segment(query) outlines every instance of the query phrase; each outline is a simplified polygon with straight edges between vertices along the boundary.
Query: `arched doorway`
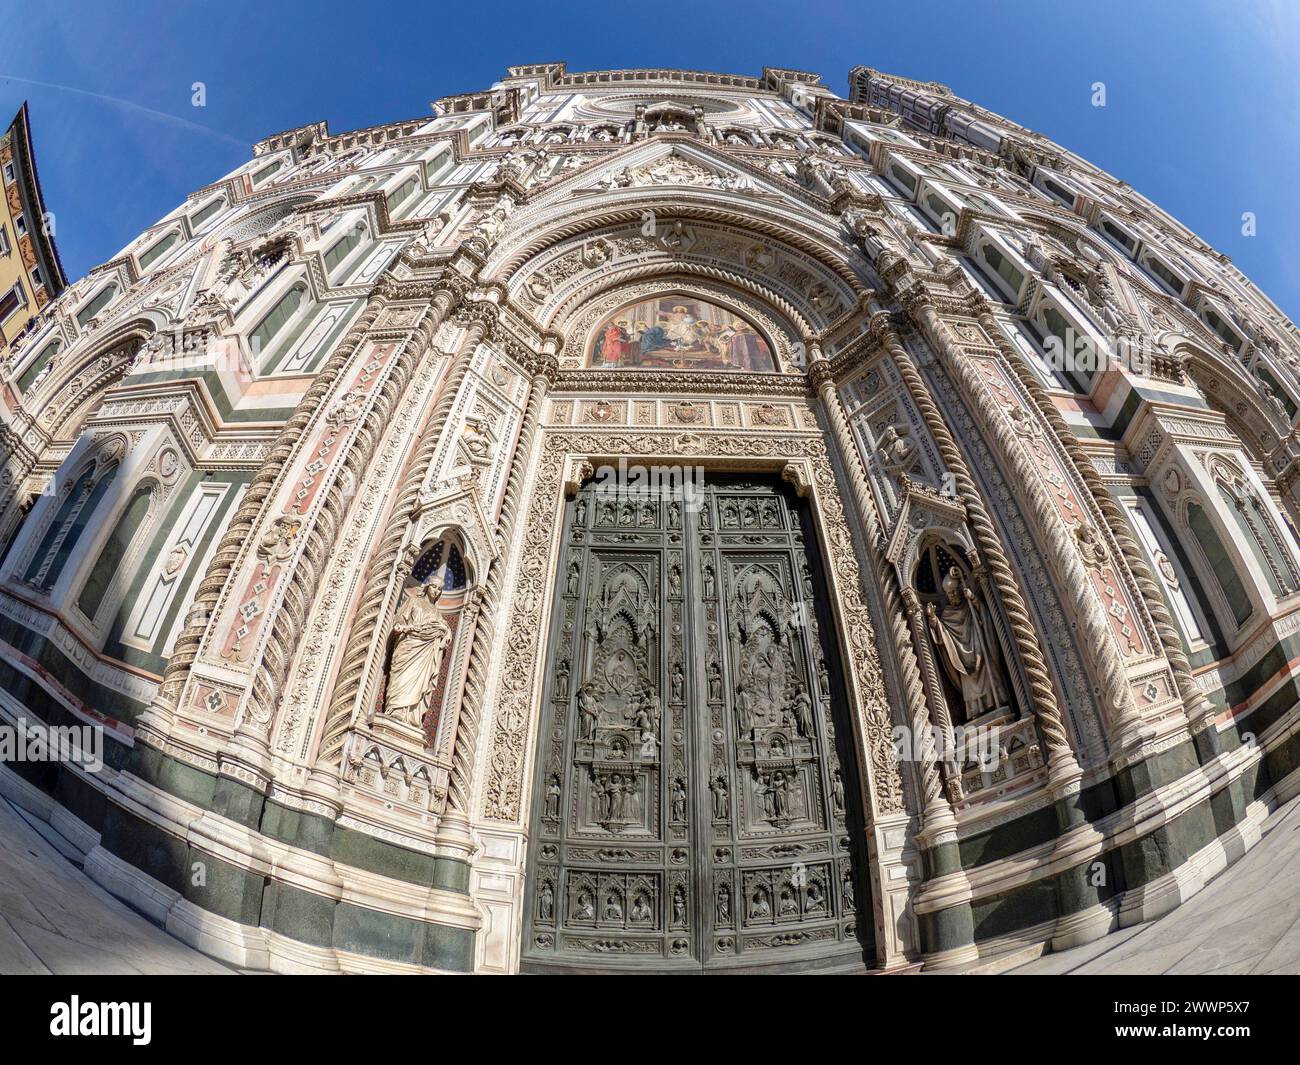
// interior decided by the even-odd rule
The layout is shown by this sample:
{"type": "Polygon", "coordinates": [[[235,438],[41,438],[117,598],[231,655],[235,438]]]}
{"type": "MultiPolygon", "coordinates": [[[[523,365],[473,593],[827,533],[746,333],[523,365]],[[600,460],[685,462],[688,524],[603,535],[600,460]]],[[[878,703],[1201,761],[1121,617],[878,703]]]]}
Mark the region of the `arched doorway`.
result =
{"type": "Polygon", "coordinates": [[[874,962],[872,910],[864,861],[861,793],[822,567],[806,504],[776,479],[734,475],[692,477],[689,466],[681,477],[595,477],[567,503],[556,580],[534,791],[522,966],[525,971],[685,972],[784,969],[859,969],[874,962]]]}

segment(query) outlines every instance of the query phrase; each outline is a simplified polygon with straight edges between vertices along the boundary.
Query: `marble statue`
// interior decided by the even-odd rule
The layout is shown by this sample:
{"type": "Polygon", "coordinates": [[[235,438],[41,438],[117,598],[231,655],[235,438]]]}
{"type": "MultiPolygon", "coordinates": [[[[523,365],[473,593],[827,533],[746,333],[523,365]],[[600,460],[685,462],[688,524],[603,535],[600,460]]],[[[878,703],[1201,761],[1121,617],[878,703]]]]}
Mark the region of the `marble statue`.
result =
{"type": "Polygon", "coordinates": [[[1008,695],[1002,678],[997,645],[983,607],[965,582],[959,570],[953,565],[941,584],[947,600],[941,611],[932,603],[927,606],[928,622],[940,661],[948,677],[960,692],[968,721],[983,713],[1007,705],[1008,695]]]}

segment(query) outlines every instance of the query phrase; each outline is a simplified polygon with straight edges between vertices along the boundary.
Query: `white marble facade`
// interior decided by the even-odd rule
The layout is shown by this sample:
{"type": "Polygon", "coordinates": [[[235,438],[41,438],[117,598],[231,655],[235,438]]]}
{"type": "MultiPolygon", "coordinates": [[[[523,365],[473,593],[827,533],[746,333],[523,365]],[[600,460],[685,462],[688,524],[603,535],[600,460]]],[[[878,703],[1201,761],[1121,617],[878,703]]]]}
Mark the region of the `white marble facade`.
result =
{"type": "Polygon", "coordinates": [[[437,100],[431,117],[338,134],[319,123],[262,140],[248,163],[195,194],[51,304],[3,368],[0,492],[0,712],[106,721],[115,741],[174,768],[144,772],[137,763],[78,781],[158,831],[242,870],[411,927],[452,929],[459,961],[385,957],[337,931],[332,942],[170,886],[77,812],[60,813],[97,879],[189,942],[228,961],[286,971],[515,971],[521,966],[543,694],[550,665],[566,503],[603,463],[647,463],[779,477],[806,503],[824,567],[862,804],[857,812],[871,905],[871,967],[950,966],[1028,942],[1077,943],[1171,908],[1252,843],[1265,813],[1297,789],[1284,753],[1299,716],[1284,671],[1260,665],[1290,658],[1300,586],[1296,327],[1224,258],[1121,182],[1066,150],[935,85],[857,67],[842,98],[811,73],[767,67],[759,77],[659,70],[573,73],[551,64],[515,68],[486,91],[437,100]],[[1242,780],[1233,825],[1172,870],[1127,870],[1120,891],[982,933],[980,907],[1113,852],[1242,780]],[[1010,845],[995,860],[952,859],[962,841],[1015,836],[1026,818],[1163,759],[1176,768],[1144,797],[1010,845]],[[395,617],[411,628],[410,588],[433,578],[438,652],[405,667],[401,713],[385,698],[395,617]],[[330,826],[335,843],[317,847],[284,826],[291,815],[330,826]],[[405,876],[367,844],[458,875],[405,876]],[[257,795],[254,825],[211,795],[257,795]],[[964,731],[986,745],[987,761],[952,747],[964,731]]]}

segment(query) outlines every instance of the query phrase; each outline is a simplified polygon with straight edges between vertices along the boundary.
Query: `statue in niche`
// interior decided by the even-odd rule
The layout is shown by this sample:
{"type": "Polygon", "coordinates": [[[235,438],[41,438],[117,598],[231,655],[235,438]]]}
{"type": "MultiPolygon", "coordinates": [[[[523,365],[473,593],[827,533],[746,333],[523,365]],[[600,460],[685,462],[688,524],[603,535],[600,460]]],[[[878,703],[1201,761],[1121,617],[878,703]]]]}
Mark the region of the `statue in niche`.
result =
{"type": "Polygon", "coordinates": [[[730,887],[724,883],[719,887],[717,896],[716,909],[717,922],[719,926],[729,925],[731,920],[730,907],[730,887]]]}
{"type": "Polygon", "coordinates": [[[672,698],[674,702],[682,702],[684,694],[684,673],[680,662],[674,662],[671,680],[671,686],[672,698]]]}
{"type": "Polygon", "coordinates": [[[910,434],[909,426],[903,425],[888,425],[882,434],[877,446],[881,459],[882,468],[890,474],[906,471],[917,451],[916,443],[907,438],[910,434]]]}
{"type": "Polygon", "coordinates": [[[568,685],[570,669],[569,658],[563,658],[558,664],[556,668],[556,678],[555,682],[556,690],[556,696],[561,699],[567,699],[568,695],[568,685]]]}
{"type": "Polygon", "coordinates": [[[673,903],[674,925],[678,927],[685,927],[687,923],[686,898],[684,888],[679,884],[674,888],[673,903]]]}
{"type": "Polygon", "coordinates": [[[671,809],[673,823],[685,823],[686,815],[686,801],[687,795],[685,785],[681,777],[674,780],[671,809]]]}
{"type": "Polygon", "coordinates": [[[419,587],[409,598],[393,624],[393,645],[384,708],[384,714],[414,727],[419,728],[438,678],[446,651],[451,641],[451,630],[436,605],[442,593],[442,571],[438,570],[434,580],[419,587]]]}
{"type": "Polygon", "coordinates": [[[585,921],[594,919],[594,910],[590,895],[584,891],[580,891],[577,896],[574,914],[575,919],[585,921]]]}
{"type": "Polygon", "coordinates": [[[638,893],[635,898],[631,914],[632,920],[637,923],[646,923],[650,921],[652,917],[652,912],[649,904],[644,894],[638,893]]]}
{"type": "Polygon", "coordinates": [[[747,687],[742,683],[737,689],[735,699],[736,713],[742,737],[751,734],[755,726],[753,699],[747,687]]]}
{"type": "Polygon", "coordinates": [[[1007,705],[1009,698],[1002,678],[997,643],[984,609],[967,585],[957,567],[952,565],[941,583],[947,601],[940,612],[932,602],[927,607],[927,616],[931,633],[941,662],[948,677],[961,694],[965,709],[965,720],[969,721],[981,714],[1007,705]]]}
{"type": "Polygon", "coordinates": [[[804,685],[798,684],[796,693],[790,704],[789,711],[801,736],[811,738],[813,734],[813,725],[812,702],[804,685]]]}
{"type": "Polygon", "coordinates": [[[599,712],[599,707],[594,685],[590,682],[583,685],[578,694],[579,726],[579,739],[592,739],[595,733],[599,712]]]}
{"type": "Polygon", "coordinates": [[[722,671],[719,664],[716,660],[709,663],[709,698],[710,702],[720,702],[722,698],[722,671]]]}
{"type": "Polygon", "coordinates": [[[710,783],[710,788],[713,798],[713,820],[725,821],[727,817],[728,784],[724,775],[718,774],[710,783]]]}
{"type": "Polygon", "coordinates": [[[562,791],[558,774],[553,774],[547,784],[545,809],[547,818],[558,818],[560,814],[560,806],[562,791]]]}
{"type": "Polygon", "coordinates": [[[538,916],[541,921],[546,922],[552,921],[554,905],[554,892],[549,882],[545,882],[542,887],[539,900],[539,909],[538,916]]]}

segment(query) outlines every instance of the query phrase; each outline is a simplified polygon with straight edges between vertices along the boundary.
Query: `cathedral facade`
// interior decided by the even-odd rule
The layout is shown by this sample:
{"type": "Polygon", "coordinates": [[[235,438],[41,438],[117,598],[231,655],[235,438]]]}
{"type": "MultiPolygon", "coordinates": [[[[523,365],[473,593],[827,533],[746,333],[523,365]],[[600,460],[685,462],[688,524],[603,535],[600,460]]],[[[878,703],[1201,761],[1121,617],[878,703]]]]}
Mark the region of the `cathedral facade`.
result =
{"type": "Polygon", "coordinates": [[[2,366],[0,499],[0,715],[14,727],[102,727],[103,767],[14,761],[0,769],[4,792],[38,812],[83,853],[87,874],[187,942],[235,965],[289,972],[854,971],[969,967],[1027,945],[1062,949],[1168,912],[1256,842],[1266,813],[1299,789],[1297,683],[1300,347],[1294,325],[1228,261],[1129,187],[1057,145],[934,84],[856,67],[842,98],[809,72],[768,68],[759,77],[652,69],[575,73],[547,64],[514,68],[487,91],[437,100],[433,116],[335,135],[322,123],[275,135],[45,307],[2,366]]]}

